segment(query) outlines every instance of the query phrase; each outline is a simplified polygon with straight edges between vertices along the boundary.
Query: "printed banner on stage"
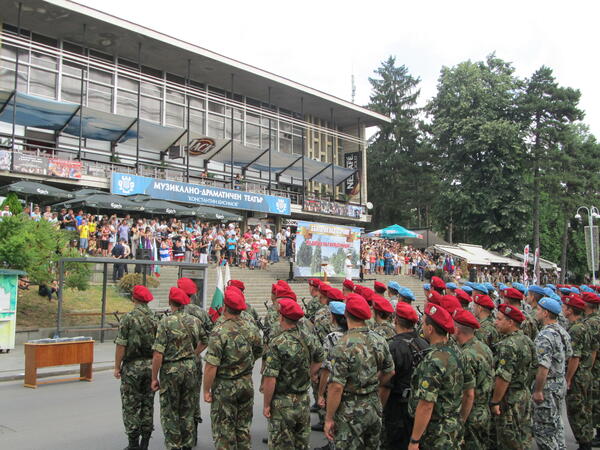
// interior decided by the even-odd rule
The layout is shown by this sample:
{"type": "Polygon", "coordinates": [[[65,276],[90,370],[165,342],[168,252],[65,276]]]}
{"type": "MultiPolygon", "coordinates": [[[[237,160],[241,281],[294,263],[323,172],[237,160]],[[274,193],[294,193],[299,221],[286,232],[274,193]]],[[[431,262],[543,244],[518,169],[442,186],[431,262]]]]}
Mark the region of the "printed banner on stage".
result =
{"type": "Polygon", "coordinates": [[[361,206],[335,202],[331,202],[326,200],[305,198],[303,206],[304,211],[335,215],[355,218],[359,218],[363,212],[363,208],[361,206]]]}
{"type": "Polygon", "coordinates": [[[14,158],[13,169],[15,172],[19,172],[37,175],[53,176],[62,178],[81,179],[82,173],[82,162],[80,161],[56,159],[56,158],[49,159],[44,157],[21,153],[15,153],[13,157],[14,158]]]}
{"type": "Polygon", "coordinates": [[[348,196],[350,201],[358,201],[360,197],[360,192],[361,188],[360,184],[361,166],[362,168],[361,159],[362,152],[353,152],[349,153],[344,153],[344,164],[346,168],[357,170],[353,175],[346,179],[345,184],[345,192],[348,196]]]}
{"type": "Polygon", "coordinates": [[[294,275],[301,277],[322,277],[326,272],[328,277],[354,278],[359,277],[360,253],[360,242],[362,228],[310,222],[298,220],[295,243],[296,251],[296,259],[294,267],[294,275]]]}
{"type": "Polygon", "coordinates": [[[288,198],[243,191],[226,189],[173,181],[119,173],[113,173],[111,183],[111,193],[122,195],[146,194],[154,198],[194,204],[208,205],[240,210],[256,211],[281,215],[291,215],[291,204],[288,198]]]}

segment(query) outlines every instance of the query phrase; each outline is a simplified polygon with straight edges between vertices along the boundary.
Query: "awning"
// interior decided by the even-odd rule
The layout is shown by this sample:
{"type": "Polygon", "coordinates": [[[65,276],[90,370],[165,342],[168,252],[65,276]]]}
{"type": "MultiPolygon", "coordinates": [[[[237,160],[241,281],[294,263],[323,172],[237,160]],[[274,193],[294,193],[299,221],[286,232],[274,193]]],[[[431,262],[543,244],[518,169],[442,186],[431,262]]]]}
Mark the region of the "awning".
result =
{"type": "Polygon", "coordinates": [[[134,202],[142,206],[144,211],[149,214],[166,215],[181,217],[184,216],[195,216],[196,214],[194,209],[164,200],[156,199],[151,199],[143,201],[134,202]]]}
{"type": "Polygon", "coordinates": [[[491,264],[489,260],[479,257],[468,251],[457,246],[447,245],[435,245],[433,250],[446,254],[465,260],[468,264],[489,266],[491,264]]]}
{"type": "Polygon", "coordinates": [[[73,193],[62,189],[40,183],[29,181],[20,181],[0,187],[0,193],[3,194],[10,192],[20,193],[25,195],[35,197],[35,196],[50,197],[58,199],[71,199],[75,197],[73,193]]]}
{"type": "MultiPolygon", "coordinates": [[[[546,270],[559,270],[558,265],[550,261],[540,258],[540,268],[546,270]]],[[[524,254],[520,253],[511,252],[510,255],[515,258],[521,262],[521,267],[524,260],[524,254]]],[[[528,260],[529,260],[529,267],[533,267],[534,257],[530,253],[528,260]]]]}
{"type": "Polygon", "coordinates": [[[513,259],[505,257],[493,252],[487,250],[478,245],[468,244],[459,243],[458,246],[463,249],[475,255],[480,258],[489,260],[491,264],[502,264],[515,267],[519,267],[521,264],[517,261],[513,259]]]}
{"type": "Polygon", "coordinates": [[[189,205],[183,206],[180,204],[158,199],[154,199],[150,196],[145,194],[137,194],[125,197],[130,200],[141,204],[145,207],[145,211],[149,213],[168,215],[172,215],[189,217],[190,216],[210,220],[214,220],[233,221],[238,222],[244,220],[240,215],[217,208],[208,206],[201,206],[195,207],[189,205]]]}
{"type": "Polygon", "coordinates": [[[414,238],[422,238],[422,236],[399,225],[395,224],[385,228],[377,230],[366,234],[366,237],[375,238],[393,239],[414,238]]]}
{"type": "Polygon", "coordinates": [[[63,202],[53,205],[56,208],[65,208],[69,209],[86,208],[92,208],[116,211],[144,211],[144,207],[141,203],[137,203],[115,194],[103,193],[105,194],[94,194],[84,197],[77,198],[73,200],[63,202]]]}
{"type": "Polygon", "coordinates": [[[195,209],[196,213],[196,217],[209,220],[216,220],[238,222],[242,221],[244,219],[240,215],[224,210],[207,206],[200,206],[195,209]]]}
{"type": "Polygon", "coordinates": [[[85,188],[72,192],[73,195],[74,193],[74,197],[77,198],[85,197],[96,194],[107,194],[107,192],[101,190],[89,188],[85,188]]]}

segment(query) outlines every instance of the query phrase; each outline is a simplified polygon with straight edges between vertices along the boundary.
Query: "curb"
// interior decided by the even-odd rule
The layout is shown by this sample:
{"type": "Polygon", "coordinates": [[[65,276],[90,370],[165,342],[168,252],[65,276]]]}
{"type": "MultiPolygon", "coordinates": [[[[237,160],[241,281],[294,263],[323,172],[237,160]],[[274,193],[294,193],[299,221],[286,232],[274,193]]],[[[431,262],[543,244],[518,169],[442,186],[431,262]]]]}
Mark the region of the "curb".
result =
{"type": "MultiPolygon", "coordinates": [[[[68,375],[76,374],[80,373],[80,368],[71,369],[52,371],[53,372],[37,373],[37,379],[68,375]]],[[[0,382],[16,381],[20,380],[24,380],[24,373],[16,373],[18,374],[4,375],[0,375],[0,382]]],[[[115,365],[111,363],[110,365],[98,365],[97,367],[93,367],[92,372],[98,372],[103,371],[112,370],[115,365]]]]}

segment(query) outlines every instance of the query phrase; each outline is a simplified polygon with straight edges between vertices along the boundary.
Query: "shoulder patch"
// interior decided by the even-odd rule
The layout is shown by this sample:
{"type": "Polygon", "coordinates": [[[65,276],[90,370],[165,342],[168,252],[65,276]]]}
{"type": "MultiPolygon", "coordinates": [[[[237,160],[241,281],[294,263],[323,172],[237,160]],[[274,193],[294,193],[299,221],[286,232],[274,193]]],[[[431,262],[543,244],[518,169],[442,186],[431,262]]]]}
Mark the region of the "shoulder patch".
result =
{"type": "Polygon", "coordinates": [[[505,359],[500,359],[499,362],[500,365],[505,365],[506,363],[505,359]]]}
{"type": "Polygon", "coordinates": [[[424,380],[421,384],[423,388],[427,389],[429,386],[429,385],[428,381],[424,380]]]}

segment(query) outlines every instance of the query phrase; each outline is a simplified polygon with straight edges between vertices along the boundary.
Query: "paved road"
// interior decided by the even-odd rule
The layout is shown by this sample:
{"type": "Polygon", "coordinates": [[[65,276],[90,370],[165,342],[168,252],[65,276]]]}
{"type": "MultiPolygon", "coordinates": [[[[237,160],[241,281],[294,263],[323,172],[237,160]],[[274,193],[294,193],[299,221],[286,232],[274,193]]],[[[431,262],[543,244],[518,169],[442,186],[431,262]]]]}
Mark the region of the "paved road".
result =
{"type": "MultiPolygon", "coordinates": [[[[113,378],[111,371],[95,372],[93,382],[72,382],[39,386],[36,390],[22,387],[22,382],[8,382],[0,383],[0,448],[16,450],[109,450],[122,449],[126,444],[121,418],[119,391],[119,382],[113,378]]],[[[267,447],[261,441],[266,435],[266,421],[262,415],[262,398],[257,391],[252,429],[253,449],[263,449],[267,447]]],[[[208,417],[209,406],[203,403],[202,408],[205,423],[200,425],[198,450],[213,448],[208,417]]],[[[155,429],[150,449],[165,449],[159,417],[158,394],[155,401],[155,429]]],[[[313,432],[311,438],[311,447],[323,446],[325,441],[322,433],[313,432]]],[[[568,450],[577,448],[570,430],[567,424],[568,442],[568,450]]],[[[254,379],[257,386],[258,376],[255,370],[254,379]]],[[[312,414],[312,420],[316,421],[316,415],[312,414]]]]}

